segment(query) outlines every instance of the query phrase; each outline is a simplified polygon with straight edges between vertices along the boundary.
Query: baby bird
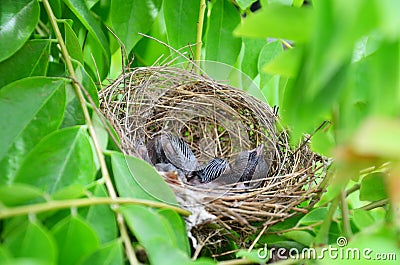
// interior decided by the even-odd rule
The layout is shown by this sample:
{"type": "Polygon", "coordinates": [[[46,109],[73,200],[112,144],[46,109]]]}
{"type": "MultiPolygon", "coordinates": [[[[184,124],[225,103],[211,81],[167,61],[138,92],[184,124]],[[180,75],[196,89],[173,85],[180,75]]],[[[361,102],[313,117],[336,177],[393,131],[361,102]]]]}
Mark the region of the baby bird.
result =
{"type": "Polygon", "coordinates": [[[265,161],[263,152],[264,146],[262,143],[261,145],[252,150],[242,152],[238,154],[232,167],[236,178],[238,179],[238,182],[244,182],[244,185],[247,186],[256,187],[260,185],[263,178],[267,175],[269,168],[269,164],[265,161]]]}
{"type": "Polygon", "coordinates": [[[188,179],[188,181],[194,183],[198,182],[203,183],[208,183],[227,175],[230,171],[230,167],[229,162],[222,158],[214,158],[208,162],[205,166],[201,166],[200,168],[193,172],[191,178],[188,179]]]}
{"type": "Polygon", "coordinates": [[[197,160],[192,151],[186,143],[179,137],[175,135],[168,133],[164,133],[154,138],[147,143],[147,147],[150,159],[154,166],[155,165],[161,163],[167,164],[171,164],[177,168],[183,171],[186,175],[195,170],[198,166],[197,160]]]}

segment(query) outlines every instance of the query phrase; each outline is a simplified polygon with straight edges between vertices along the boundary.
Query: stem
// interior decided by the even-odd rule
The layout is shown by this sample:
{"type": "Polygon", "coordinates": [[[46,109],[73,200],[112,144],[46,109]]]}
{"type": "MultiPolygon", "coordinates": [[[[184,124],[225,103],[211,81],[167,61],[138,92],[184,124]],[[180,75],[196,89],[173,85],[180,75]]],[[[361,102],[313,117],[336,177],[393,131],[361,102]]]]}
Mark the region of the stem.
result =
{"type": "Polygon", "coordinates": [[[196,56],[195,60],[200,67],[201,52],[202,46],[202,36],[204,21],[204,15],[206,7],[206,2],[205,0],[201,0],[200,2],[199,19],[198,17],[197,29],[196,48],[196,56]]]}
{"type": "MultiPolygon", "coordinates": [[[[100,165],[102,176],[111,199],[116,199],[117,195],[112,183],[110,176],[108,172],[106,164],[98,138],[97,138],[95,130],[91,120],[89,112],[86,106],[86,102],[83,95],[82,91],[76,83],[72,83],[74,89],[81,106],[90,135],[93,141],[96,152],[100,165]]],[[[69,73],[71,78],[75,80],[77,79],[74,70],[71,59],[63,39],[60,31],[58,27],[56,18],[49,4],[48,0],[43,0],[43,3],[56,36],[69,73]]],[[[133,264],[138,264],[129,236],[121,233],[121,236],[124,242],[126,253],[130,263],[133,264]]],[[[126,230],[125,222],[120,213],[116,212],[118,225],[121,232],[126,230]]]]}
{"type": "Polygon", "coordinates": [[[119,198],[113,199],[105,197],[96,197],[94,198],[87,198],[67,200],[52,201],[30,205],[27,205],[10,208],[3,208],[0,214],[0,219],[3,219],[20,215],[25,215],[34,213],[38,213],[48,211],[58,210],[73,207],[80,207],[96,205],[102,205],[106,204],[113,205],[132,204],[137,205],[141,205],[158,208],[170,209],[174,211],[185,216],[190,215],[190,212],[175,206],[159,202],[138,199],[126,198],[119,198]]]}
{"type": "Polygon", "coordinates": [[[350,224],[349,215],[349,211],[346,198],[347,194],[346,190],[344,189],[342,189],[340,194],[341,204],[342,215],[343,231],[346,238],[350,238],[352,236],[352,232],[350,224]]]}
{"type": "Polygon", "coordinates": [[[324,245],[328,243],[328,239],[330,227],[332,222],[333,216],[339,204],[340,200],[340,195],[333,200],[331,204],[328,212],[327,215],[323,221],[323,222],[317,235],[316,234],[315,243],[317,245],[324,245]]]}

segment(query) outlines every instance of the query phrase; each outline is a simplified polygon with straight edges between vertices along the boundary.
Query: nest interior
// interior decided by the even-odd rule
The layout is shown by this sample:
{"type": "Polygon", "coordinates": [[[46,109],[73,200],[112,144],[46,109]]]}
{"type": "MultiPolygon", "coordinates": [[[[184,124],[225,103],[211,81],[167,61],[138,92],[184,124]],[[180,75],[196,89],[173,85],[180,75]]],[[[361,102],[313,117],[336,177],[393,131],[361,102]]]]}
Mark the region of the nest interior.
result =
{"type": "Polygon", "coordinates": [[[242,91],[223,83],[219,83],[207,77],[185,69],[163,66],[155,66],[130,69],[121,75],[100,93],[101,110],[119,135],[123,152],[130,155],[140,156],[139,147],[161,132],[170,132],[181,136],[192,150],[200,163],[204,163],[215,157],[223,157],[231,161],[240,152],[264,144],[264,156],[270,162],[270,167],[263,182],[259,187],[251,189],[230,189],[226,192],[213,194],[208,190],[183,183],[171,185],[178,198],[185,202],[190,201],[187,196],[195,197],[193,205],[180,205],[196,212],[195,204],[214,218],[200,218],[190,221],[197,239],[206,238],[210,241],[209,230],[210,224],[216,225],[223,230],[236,232],[241,238],[255,232],[256,228],[268,226],[304,211],[316,202],[321,189],[320,184],[325,175],[327,160],[311,151],[305,142],[295,148],[290,146],[287,132],[276,130],[277,117],[272,108],[267,104],[242,91]]]}

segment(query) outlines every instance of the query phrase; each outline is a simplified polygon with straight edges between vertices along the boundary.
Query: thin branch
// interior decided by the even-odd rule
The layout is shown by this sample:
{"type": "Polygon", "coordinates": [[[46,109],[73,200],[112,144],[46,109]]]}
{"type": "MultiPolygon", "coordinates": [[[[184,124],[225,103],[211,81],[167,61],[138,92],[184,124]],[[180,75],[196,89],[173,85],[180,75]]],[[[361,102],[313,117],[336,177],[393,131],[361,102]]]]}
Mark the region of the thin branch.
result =
{"type": "Polygon", "coordinates": [[[386,206],[389,202],[389,199],[383,199],[381,200],[372,202],[362,207],[358,208],[359,209],[368,210],[366,211],[370,210],[380,207],[386,206]]]}
{"type": "Polygon", "coordinates": [[[204,23],[204,17],[206,6],[206,2],[205,0],[201,0],[200,2],[199,19],[198,17],[197,29],[196,48],[196,60],[195,58],[196,63],[200,66],[201,54],[202,44],[202,35],[204,23]]]}
{"type": "Polygon", "coordinates": [[[349,211],[347,202],[346,198],[347,194],[346,190],[342,189],[340,193],[341,205],[342,216],[343,230],[344,234],[346,238],[350,238],[352,236],[352,232],[350,224],[349,215],[349,211]]]}
{"type": "MultiPolygon", "coordinates": [[[[102,176],[111,199],[116,199],[117,195],[110,177],[100,144],[88,110],[86,106],[86,102],[82,91],[76,83],[72,83],[81,106],[90,135],[93,141],[94,146],[100,165],[102,176]]],[[[57,20],[52,10],[48,0],[43,0],[44,6],[49,18],[49,20],[54,30],[56,36],[69,73],[72,79],[77,79],[75,73],[72,63],[71,59],[60,31],[57,24],[57,20]]],[[[121,235],[123,239],[127,256],[131,264],[138,264],[129,236],[122,234],[121,235]]],[[[116,212],[118,225],[121,232],[126,230],[125,222],[120,213],[116,212]]]]}
{"type": "Polygon", "coordinates": [[[186,216],[190,215],[190,212],[181,208],[175,206],[160,202],[139,199],[125,198],[116,198],[114,199],[106,197],[97,197],[95,198],[87,198],[67,200],[51,201],[30,205],[19,206],[10,208],[3,208],[0,212],[0,219],[3,219],[20,215],[26,215],[34,213],[64,209],[74,207],[82,207],[96,205],[119,205],[128,204],[141,205],[158,208],[170,209],[182,215],[186,216]]]}

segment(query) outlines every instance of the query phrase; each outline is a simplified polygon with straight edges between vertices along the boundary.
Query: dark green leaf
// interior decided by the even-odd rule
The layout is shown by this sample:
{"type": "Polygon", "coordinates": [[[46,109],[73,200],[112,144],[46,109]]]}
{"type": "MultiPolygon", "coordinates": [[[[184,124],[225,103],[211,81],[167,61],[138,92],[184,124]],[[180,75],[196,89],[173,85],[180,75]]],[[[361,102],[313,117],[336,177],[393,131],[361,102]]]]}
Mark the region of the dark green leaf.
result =
{"type": "Polygon", "coordinates": [[[252,79],[254,79],[257,75],[259,71],[258,70],[258,65],[259,57],[261,50],[266,43],[266,41],[262,39],[244,38],[243,37],[244,53],[241,65],[241,70],[246,74],[252,79]]]}
{"type": "Polygon", "coordinates": [[[322,207],[314,209],[305,215],[299,220],[299,224],[306,225],[314,224],[318,222],[322,222],[326,217],[328,212],[328,208],[324,207],[322,207]]]}
{"type": "Polygon", "coordinates": [[[59,250],[58,257],[58,264],[63,265],[77,264],[77,262],[85,257],[89,254],[96,250],[99,246],[99,242],[97,237],[95,233],[89,225],[81,218],[77,216],[69,216],[58,223],[52,230],[55,239],[59,250]]]}
{"type": "Polygon", "coordinates": [[[361,182],[360,191],[360,200],[365,201],[374,201],[381,200],[387,198],[388,198],[386,187],[385,177],[384,173],[380,172],[375,172],[377,173],[372,173],[364,177],[361,182]]]}
{"type": "MultiPolygon", "coordinates": [[[[196,42],[197,25],[199,13],[200,0],[194,0],[190,1],[184,0],[163,0],[163,8],[165,23],[168,39],[168,44],[174,48],[179,49],[188,45],[189,44],[195,44],[196,42]]],[[[182,52],[187,51],[191,51],[188,49],[180,51],[182,52]]],[[[172,52],[174,57],[176,54],[172,52]]]]}
{"type": "Polygon", "coordinates": [[[5,245],[13,255],[15,257],[29,257],[37,259],[46,264],[55,264],[57,260],[57,250],[56,245],[54,239],[48,231],[38,223],[28,222],[25,226],[21,226],[6,238],[4,243],[5,245]]]}
{"type": "MultiPolygon", "coordinates": [[[[90,52],[94,53],[97,51],[101,51],[102,57],[95,56],[95,58],[102,58],[104,61],[104,65],[103,62],[96,62],[98,68],[100,72],[100,76],[104,78],[107,73],[110,60],[109,46],[108,41],[99,24],[95,19],[88,8],[85,1],[77,0],[64,0],[64,2],[76,16],[89,32],[88,41],[89,43],[89,39],[92,38],[92,41],[88,48],[92,48],[90,50],[85,48],[85,54],[89,54],[87,60],[85,57],[85,62],[91,62],[90,52]]],[[[97,69],[93,66],[92,71],[97,69]]]]}
{"type": "Polygon", "coordinates": [[[75,33],[70,26],[66,20],[62,23],[64,24],[64,28],[65,36],[64,38],[66,47],[67,47],[68,52],[71,57],[72,58],[78,61],[82,64],[84,63],[82,49],[79,43],[79,41],[75,33]]]}
{"type": "Polygon", "coordinates": [[[168,203],[177,204],[177,202],[174,194],[156,170],[146,162],[138,158],[129,156],[125,156],[121,153],[113,152],[111,158],[112,168],[118,192],[121,197],[130,197],[151,200],[157,200],[168,203]]]}
{"type": "Polygon", "coordinates": [[[75,184],[86,185],[92,182],[95,176],[95,169],[93,159],[93,154],[87,133],[85,127],[78,127],[78,126],[60,130],[51,134],[42,141],[36,146],[25,160],[20,169],[16,175],[15,182],[30,184],[37,186],[51,194],[65,187],[75,184]]]}
{"type": "Polygon", "coordinates": [[[49,58],[50,40],[31,40],[26,42],[24,46],[14,54],[6,60],[0,63],[0,87],[22,78],[32,76],[42,76],[46,75],[47,71],[48,64],[49,58]]]}
{"type": "Polygon", "coordinates": [[[250,37],[267,38],[265,37],[281,38],[303,42],[309,39],[312,27],[312,10],[308,8],[300,8],[285,6],[276,4],[272,5],[272,4],[254,14],[250,14],[241,25],[239,25],[235,31],[235,34],[246,37],[250,37]]]}
{"type": "Polygon", "coordinates": [[[0,41],[1,45],[0,54],[0,61],[2,61],[9,57],[22,47],[23,45],[28,39],[38,22],[39,16],[39,5],[37,0],[22,0],[18,1],[10,0],[2,0],[0,7],[0,41]]]}
{"type": "MultiPolygon", "coordinates": [[[[101,243],[105,243],[109,242],[113,240],[118,237],[118,232],[115,214],[111,209],[109,205],[96,205],[90,207],[87,214],[85,218],[87,221],[96,232],[98,236],[101,243]]],[[[92,194],[97,197],[107,197],[107,192],[103,184],[97,184],[92,194]]]]}
{"type": "Polygon", "coordinates": [[[216,61],[234,66],[241,48],[241,39],[233,36],[233,31],[240,22],[240,15],[236,8],[227,0],[217,0],[212,6],[211,13],[209,19],[210,27],[209,25],[205,46],[206,60],[216,61]]]}
{"type": "Polygon", "coordinates": [[[35,187],[27,185],[21,184],[11,184],[13,185],[1,186],[0,187],[0,203],[6,206],[11,206],[20,205],[30,201],[34,199],[43,197],[44,196],[43,192],[39,189],[35,187]]]}
{"type": "Polygon", "coordinates": [[[39,77],[30,77],[10,84],[0,90],[0,129],[0,169],[0,183],[12,183],[16,171],[20,166],[23,160],[36,144],[45,136],[56,129],[60,124],[65,106],[65,80],[59,79],[39,77]]]}
{"type": "Polygon", "coordinates": [[[142,37],[142,36],[137,33],[142,33],[146,34],[151,28],[160,10],[162,2],[161,0],[134,0],[130,1],[120,0],[111,1],[111,19],[114,31],[125,46],[128,53],[129,53],[142,37]]]}
{"type": "Polygon", "coordinates": [[[81,263],[78,264],[83,265],[91,265],[95,264],[110,265],[121,265],[125,264],[124,261],[123,250],[124,250],[122,245],[121,240],[116,240],[114,241],[109,243],[101,247],[96,251],[88,257],[84,259],[81,263]]]}
{"type": "Polygon", "coordinates": [[[99,107],[99,103],[98,94],[97,88],[94,82],[90,76],[85,70],[83,66],[79,63],[75,71],[76,75],[77,81],[80,82],[83,87],[88,93],[92,100],[96,106],[97,107],[99,107]]]}

